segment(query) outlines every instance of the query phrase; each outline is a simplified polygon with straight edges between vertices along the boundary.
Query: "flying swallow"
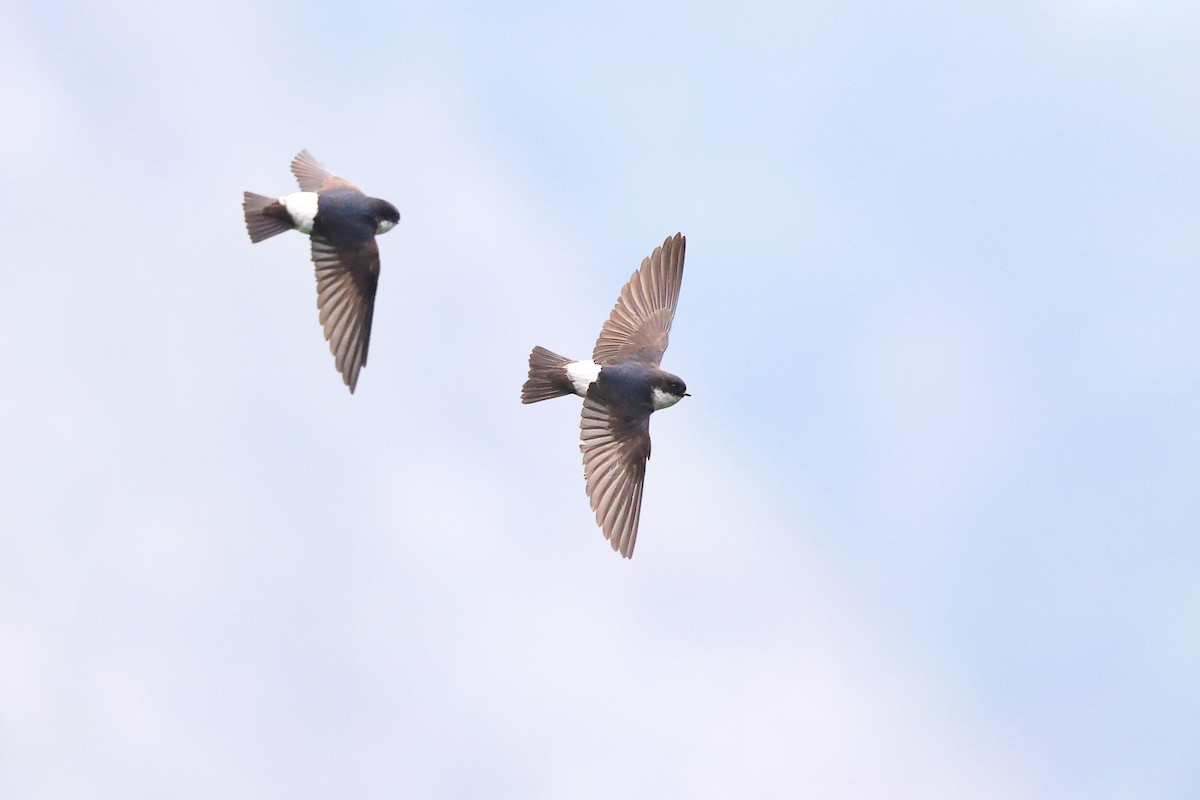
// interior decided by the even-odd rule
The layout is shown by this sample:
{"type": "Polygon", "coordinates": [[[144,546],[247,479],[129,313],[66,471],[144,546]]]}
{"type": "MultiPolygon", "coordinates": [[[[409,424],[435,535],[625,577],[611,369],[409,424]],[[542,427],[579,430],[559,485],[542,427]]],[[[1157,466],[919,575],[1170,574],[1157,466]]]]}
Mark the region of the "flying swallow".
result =
{"type": "Polygon", "coordinates": [[[659,368],[677,305],[683,271],[686,239],[678,232],[641,263],[623,289],[597,340],[591,360],[574,361],[537,346],[529,356],[529,376],[522,389],[522,402],[528,404],[573,393],[583,398],[581,445],[587,493],[598,524],[614,549],[631,558],[638,531],[646,463],[650,456],[649,416],[654,412],[674,405],[687,394],[684,380],[659,368]]]}
{"type": "Polygon", "coordinates": [[[337,368],[352,393],[355,389],[360,369],[366,365],[375,298],[380,270],[379,252],[375,237],[392,229],[400,219],[399,211],[389,202],[366,196],[359,187],[332,174],[305,149],[292,160],[291,169],[302,190],[277,198],[244,192],[243,210],[250,239],[256,243],[291,229],[310,235],[312,258],[316,271],[319,317],[337,368]]]}

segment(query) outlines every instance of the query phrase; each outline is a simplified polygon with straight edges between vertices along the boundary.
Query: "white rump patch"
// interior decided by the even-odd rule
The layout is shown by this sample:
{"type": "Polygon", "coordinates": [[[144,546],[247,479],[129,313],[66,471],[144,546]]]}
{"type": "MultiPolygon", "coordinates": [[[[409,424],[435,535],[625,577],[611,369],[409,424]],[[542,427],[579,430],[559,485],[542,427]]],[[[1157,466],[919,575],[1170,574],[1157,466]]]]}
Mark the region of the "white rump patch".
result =
{"type": "Polygon", "coordinates": [[[278,199],[286,208],[296,227],[301,233],[308,234],[312,232],[313,223],[318,212],[318,196],[316,192],[294,192],[278,199]]]}
{"type": "Polygon", "coordinates": [[[391,230],[395,227],[395,223],[393,221],[385,219],[380,219],[377,225],[377,235],[383,234],[391,230]]]}
{"type": "Polygon", "coordinates": [[[576,361],[567,363],[564,368],[568,377],[572,382],[575,394],[585,397],[591,384],[597,380],[601,369],[600,365],[588,359],[588,361],[576,361]]]}

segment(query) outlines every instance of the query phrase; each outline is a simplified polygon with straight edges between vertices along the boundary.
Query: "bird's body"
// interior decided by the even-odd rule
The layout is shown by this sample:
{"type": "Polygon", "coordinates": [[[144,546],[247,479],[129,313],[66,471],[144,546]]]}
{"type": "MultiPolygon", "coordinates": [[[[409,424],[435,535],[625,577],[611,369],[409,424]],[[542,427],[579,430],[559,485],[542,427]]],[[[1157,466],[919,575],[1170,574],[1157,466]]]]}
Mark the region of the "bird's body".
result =
{"type": "Polygon", "coordinates": [[[658,367],[667,343],[682,277],[686,240],[679,233],[654,251],[628,281],[601,332],[591,360],[574,361],[536,346],[529,357],[529,376],[522,389],[522,402],[532,403],[573,393],[584,398],[581,426],[581,443],[587,491],[597,520],[614,549],[631,558],[638,529],[646,462],[650,455],[649,418],[652,413],[675,404],[687,394],[685,382],[658,367]]]}
{"type": "Polygon", "coordinates": [[[276,198],[245,192],[243,208],[247,228],[252,242],[258,242],[288,230],[296,230],[311,237],[312,259],[316,269],[319,316],[338,370],[352,393],[355,389],[360,369],[366,364],[379,272],[379,253],[375,237],[392,229],[399,220],[399,212],[387,201],[369,197],[356,186],[330,173],[305,150],[294,158],[291,166],[301,190],[276,198]]]}

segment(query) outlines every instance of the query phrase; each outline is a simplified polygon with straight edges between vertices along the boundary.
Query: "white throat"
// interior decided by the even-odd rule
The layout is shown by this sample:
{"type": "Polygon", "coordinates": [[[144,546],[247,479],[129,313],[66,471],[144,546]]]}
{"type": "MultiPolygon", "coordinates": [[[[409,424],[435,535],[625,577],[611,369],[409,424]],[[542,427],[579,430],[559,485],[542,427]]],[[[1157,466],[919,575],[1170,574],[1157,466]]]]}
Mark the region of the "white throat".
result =
{"type": "Polygon", "coordinates": [[[652,388],[652,399],[653,407],[655,411],[670,407],[682,400],[681,396],[672,394],[664,391],[657,387],[652,388]]]}
{"type": "Polygon", "coordinates": [[[385,219],[380,219],[377,225],[377,235],[383,234],[391,230],[395,227],[395,223],[393,221],[385,219]]]}
{"type": "Polygon", "coordinates": [[[591,384],[597,380],[601,369],[601,365],[589,360],[569,362],[564,366],[567,376],[572,381],[574,393],[584,398],[591,384]]]}
{"type": "Polygon", "coordinates": [[[301,233],[310,234],[318,211],[318,195],[314,192],[302,192],[293,193],[279,198],[279,202],[286,208],[296,227],[301,233]]]}

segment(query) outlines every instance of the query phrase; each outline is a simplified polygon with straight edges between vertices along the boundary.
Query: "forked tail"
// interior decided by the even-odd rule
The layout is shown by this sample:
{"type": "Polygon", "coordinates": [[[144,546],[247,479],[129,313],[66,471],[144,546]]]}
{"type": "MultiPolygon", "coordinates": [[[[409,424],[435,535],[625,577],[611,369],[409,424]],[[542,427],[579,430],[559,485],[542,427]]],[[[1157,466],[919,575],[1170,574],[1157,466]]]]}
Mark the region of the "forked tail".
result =
{"type": "Polygon", "coordinates": [[[522,388],[521,398],[523,403],[528,404],[573,393],[574,388],[564,366],[572,361],[539,346],[535,346],[529,356],[529,376],[522,388]]]}
{"type": "Polygon", "coordinates": [[[285,231],[292,229],[294,225],[288,212],[277,199],[245,191],[243,206],[246,225],[252,242],[256,243],[285,231]]]}

